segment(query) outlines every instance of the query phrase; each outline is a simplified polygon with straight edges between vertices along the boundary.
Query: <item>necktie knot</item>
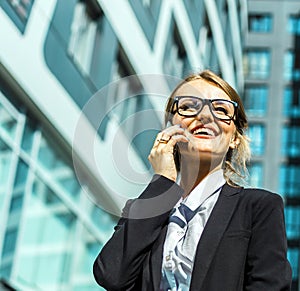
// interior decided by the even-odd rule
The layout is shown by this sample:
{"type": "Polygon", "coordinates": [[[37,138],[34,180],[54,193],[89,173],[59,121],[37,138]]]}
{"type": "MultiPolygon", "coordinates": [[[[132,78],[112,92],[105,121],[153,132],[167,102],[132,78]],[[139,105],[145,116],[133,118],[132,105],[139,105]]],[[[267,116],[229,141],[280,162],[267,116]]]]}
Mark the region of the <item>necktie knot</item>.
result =
{"type": "Polygon", "coordinates": [[[169,218],[169,223],[173,222],[180,226],[182,228],[184,228],[189,222],[196,214],[198,212],[201,210],[200,207],[193,211],[189,207],[182,203],[181,203],[179,207],[174,209],[174,210],[169,218]]]}

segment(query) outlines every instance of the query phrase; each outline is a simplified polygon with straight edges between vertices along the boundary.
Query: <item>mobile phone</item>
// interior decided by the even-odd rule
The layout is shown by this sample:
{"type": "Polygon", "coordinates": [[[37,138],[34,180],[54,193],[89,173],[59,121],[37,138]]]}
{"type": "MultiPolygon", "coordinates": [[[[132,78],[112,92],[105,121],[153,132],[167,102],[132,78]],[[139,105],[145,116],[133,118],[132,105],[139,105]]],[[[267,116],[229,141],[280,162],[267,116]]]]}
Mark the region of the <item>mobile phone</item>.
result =
{"type": "Polygon", "coordinates": [[[180,170],[180,153],[178,144],[176,143],[173,150],[173,156],[177,172],[181,171],[180,170]]]}

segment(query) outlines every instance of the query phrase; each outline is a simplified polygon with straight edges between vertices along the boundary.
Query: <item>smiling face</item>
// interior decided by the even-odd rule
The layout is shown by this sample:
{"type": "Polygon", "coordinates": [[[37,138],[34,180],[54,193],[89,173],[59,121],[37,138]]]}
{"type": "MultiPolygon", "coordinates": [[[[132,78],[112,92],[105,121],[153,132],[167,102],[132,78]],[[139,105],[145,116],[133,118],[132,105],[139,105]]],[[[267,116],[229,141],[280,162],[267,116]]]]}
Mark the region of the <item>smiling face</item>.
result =
{"type": "MultiPolygon", "coordinates": [[[[187,129],[190,141],[189,143],[180,146],[180,151],[181,155],[185,155],[209,159],[213,159],[221,165],[230,147],[233,148],[237,145],[239,141],[236,137],[236,126],[232,120],[221,120],[215,116],[218,114],[214,110],[210,102],[204,100],[214,100],[219,99],[231,101],[230,97],[219,87],[202,79],[196,79],[183,84],[176,90],[174,96],[193,96],[202,98],[204,101],[204,105],[201,111],[197,115],[190,117],[180,115],[178,109],[174,114],[172,121],[173,125],[178,124],[187,129]]],[[[216,109],[222,113],[223,108],[216,107],[216,109]]],[[[218,104],[216,100],[212,102],[218,104]]]]}

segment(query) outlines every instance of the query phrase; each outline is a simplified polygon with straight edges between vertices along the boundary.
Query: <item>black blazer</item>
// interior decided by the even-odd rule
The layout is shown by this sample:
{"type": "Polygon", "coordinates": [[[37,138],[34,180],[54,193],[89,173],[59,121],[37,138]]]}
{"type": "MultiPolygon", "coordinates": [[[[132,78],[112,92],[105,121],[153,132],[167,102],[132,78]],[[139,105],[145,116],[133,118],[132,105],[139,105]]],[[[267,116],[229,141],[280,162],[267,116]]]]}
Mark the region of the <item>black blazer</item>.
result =
{"type": "MultiPolygon", "coordinates": [[[[291,268],[286,256],[287,248],[283,210],[283,202],[280,196],[264,190],[233,187],[225,184],[207,223],[197,247],[191,283],[190,290],[217,291],[235,291],[244,290],[269,291],[290,290],[291,278],[291,268]]],[[[95,261],[93,270],[96,281],[108,291],[116,290],[158,291],[161,278],[161,272],[163,245],[167,228],[169,212],[183,194],[183,190],[175,183],[162,176],[156,175],[138,199],[129,201],[123,211],[123,217],[119,220],[112,237],[103,248],[95,261]],[[167,197],[163,203],[137,203],[163,194],[167,197]],[[170,210],[152,217],[151,212],[159,207],[170,210]],[[137,219],[128,217],[137,217],[138,214],[148,218],[137,219]]]]}

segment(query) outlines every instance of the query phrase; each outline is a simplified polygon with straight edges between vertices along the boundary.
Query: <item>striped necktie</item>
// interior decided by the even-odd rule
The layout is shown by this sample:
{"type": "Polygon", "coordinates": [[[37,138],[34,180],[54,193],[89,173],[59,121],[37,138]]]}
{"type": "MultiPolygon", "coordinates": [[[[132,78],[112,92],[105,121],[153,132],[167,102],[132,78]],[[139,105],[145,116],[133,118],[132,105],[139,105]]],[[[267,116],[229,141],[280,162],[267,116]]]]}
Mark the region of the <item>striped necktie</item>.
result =
{"type": "Polygon", "coordinates": [[[199,238],[206,223],[201,223],[201,217],[207,215],[207,206],[205,200],[209,203],[209,198],[221,190],[222,186],[209,195],[206,195],[201,203],[195,210],[191,210],[188,206],[181,202],[179,206],[175,207],[171,213],[169,219],[168,231],[166,240],[167,244],[164,249],[163,270],[163,278],[160,290],[167,291],[165,290],[179,291],[177,290],[185,291],[189,290],[194,257],[199,238]],[[197,219],[192,221],[196,214],[200,215],[197,219]],[[195,233],[201,233],[199,235],[195,233]]]}

